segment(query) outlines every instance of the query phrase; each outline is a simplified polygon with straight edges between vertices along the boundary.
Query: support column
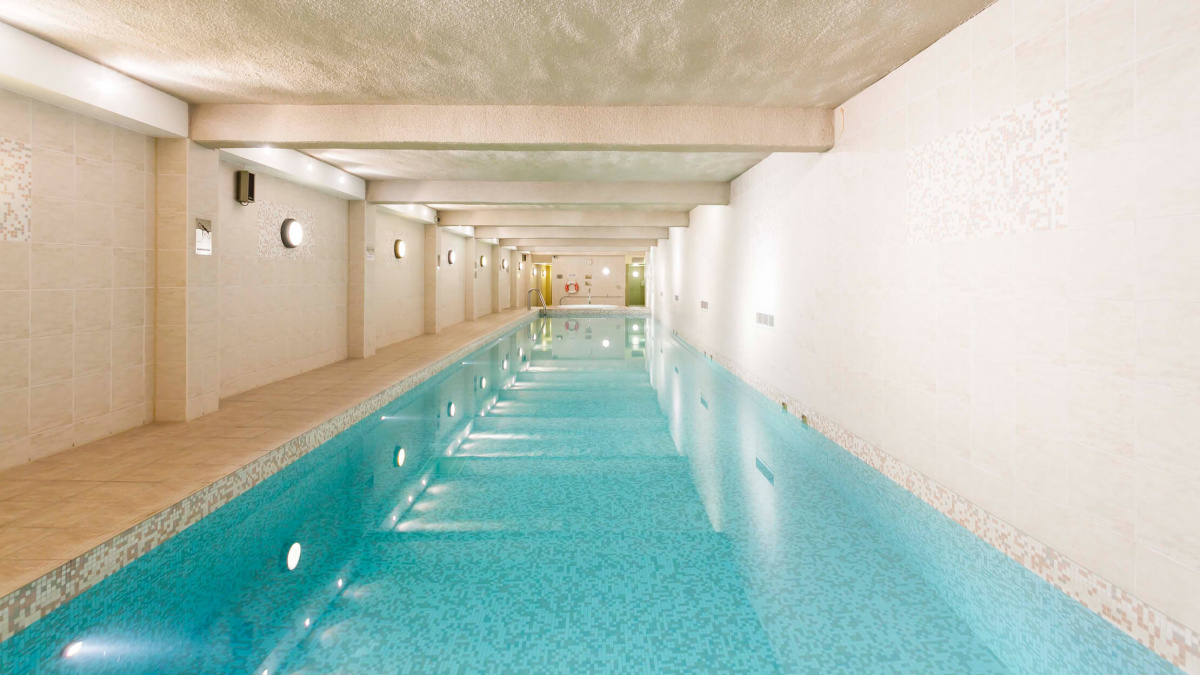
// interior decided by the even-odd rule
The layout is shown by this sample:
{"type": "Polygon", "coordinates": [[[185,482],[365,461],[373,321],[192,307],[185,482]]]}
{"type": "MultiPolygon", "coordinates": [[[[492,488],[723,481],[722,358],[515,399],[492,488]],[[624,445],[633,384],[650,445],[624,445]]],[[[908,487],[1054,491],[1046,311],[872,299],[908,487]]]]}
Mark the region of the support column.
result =
{"type": "Polygon", "coordinates": [[[466,275],[464,285],[464,317],[466,321],[475,321],[478,317],[475,304],[476,291],[475,283],[478,276],[478,257],[476,239],[468,236],[465,240],[466,275]]]}
{"type": "Polygon", "coordinates": [[[425,334],[437,334],[441,328],[438,321],[437,300],[437,293],[440,262],[439,255],[441,248],[441,237],[440,228],[435,224],[425,224],[424,268],[424,302],[425,334]]]}
{"type": "Polygon", "coordinates": [[[492,313],[499,313],[501,310],[500,298],[501,290],[500,286],[502,277],[506,274],[503,270],[502,257],[508,252],[496,245],[488,245],[489,252],[488,255],[491,262],[489,267],[491,278],[491,292],[490,305],[492,313]]]}
{"type": "Polygon", "coordinates": [[[366,358],[375,355],[375,335],[371,317],[374,291],[373,274],[375,251],[375,221],[376,207],[360,200],[348,202],[348,269],[347,298],[348,352],[349,358],[366,358]]]}
{"type": "Polygon", "coordinates": [[[219,398],[219,305],[216,256],[219,239],[217,223],[219,156],[217,151],[204,148],[186,139],[157,139],[156,144],[156,231],[155,419],[159,421],[186,421],[217,410],[219,398]],[[212,246],[208,255],[196,254],[196,235],[198,220],[212,232],[212,246]]]}

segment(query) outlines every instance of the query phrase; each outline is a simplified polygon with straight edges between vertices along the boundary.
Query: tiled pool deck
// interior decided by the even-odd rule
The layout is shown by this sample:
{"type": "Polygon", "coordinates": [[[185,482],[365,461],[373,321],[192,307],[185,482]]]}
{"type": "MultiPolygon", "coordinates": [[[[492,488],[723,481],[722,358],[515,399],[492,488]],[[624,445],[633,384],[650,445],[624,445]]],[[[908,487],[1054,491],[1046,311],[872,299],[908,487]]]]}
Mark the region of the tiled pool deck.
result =
{"type": "Polygon", "coordinates": [[[372,358],[341,361],[222,400],[218,412],[184,423],[158,423],[138,428],[0,472],[0,641],[10,636],[373,411],[536,313],[516,308],[452,326],[440,334],[420,336],[379,349],[372,358]]]}

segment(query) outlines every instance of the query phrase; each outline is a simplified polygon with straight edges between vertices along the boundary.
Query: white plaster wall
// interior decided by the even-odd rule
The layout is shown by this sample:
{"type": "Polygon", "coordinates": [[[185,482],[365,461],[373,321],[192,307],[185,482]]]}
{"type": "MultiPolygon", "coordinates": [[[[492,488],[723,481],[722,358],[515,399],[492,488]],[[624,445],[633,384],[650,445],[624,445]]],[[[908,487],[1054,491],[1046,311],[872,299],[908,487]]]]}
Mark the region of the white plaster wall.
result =
{"type": "Polygon", "coordinates": [[[425,225],[378,209],[375,222],[374,300],[371,321],[376,333],[376,349],[423,334],[425,301],[424,288],[424,231],[425,225]],[[394,243],[399,238],[407,244],[405,258],[397,259],[394,254],[394,243]]]}
{"type": "Polygon", "coordinates": [[[214,247],[218,265],[220,316],[220,396],[225,397],[347,358],[347,203],[343,200],[260,173],[256,175],[256,203],[244,207],[234,200],[234,174],[240,167],[222,161],[219,179],[219,218],[214,247]],[[263,202],[280,203],[310,211],[315,219],[315,231],[306,233],[315,246],[312,260],[272,258],[258,255],[258,210],[263,202]]]}
{"type": "MultiPolygon", "coordinates": [[[[674,229],[654,254],[655,315],[695,338],[703,348],[724,354],[760,378],[1191,627],[1200,628],[1200,455],[1194,423],[1200,416],[1200,168],[1200,45],[1195,2],[1112,0],[1072,4],[999,1],[837,111],[838,145],[826,155],[774,155],[733,182],[731,206],[694,209],[689,229],[674,229]],[[980,187],[978,177],[965,173],[920,204],[909,188],[908,164],[916,147],[978,130],[1035,100],[1065,92],[1067,106],[1066,207],[1052,229],[1023,231],[1012,221],[1007,232],[914,242],[909,218],[914,209],[941,212],[946,195],[980,187]],[[775,328],[755,325],[755,312],[775,314],[775,328]]],[[[1034,203],[1053,187],[1049,178],[1032,174],[1014,188],[1015,201],[1034,203]]]]}
{"type": "Polygon", "coordinates": [[[624,277],[625,273],[625,257],[621,255],[598,256],[554,256],[552,263],[552,273],[554,277],[554,304],[588,304],[588,281],[592,284],[592,304],[609,304],[621,306],[625,305],[624,277]],[[570,297],[563,291],[571,273],[577,274],[576,280],[579,284],[579,293],[570,297]],[[605,267],[609,268],[610,274],[606,276],[601,272],[605,267]],[[591,275],[591,280],[586,279],[586,275],[591,275]]]}
{"type": "Polygon", "coordinates": [[[463,237],[442,230],[442,246],[440,252],[442,263],[438,273],[437,294],[437,308],[440,327],[444,328],[465,321],[465,283],[468,275],[472,274],[473,266],[471,261],[467,260],[465,252],[466,244],[463,237]],[[456,262],[452,265],[448,264],[447,254],[450,249],[456,252],[456,262]]]}

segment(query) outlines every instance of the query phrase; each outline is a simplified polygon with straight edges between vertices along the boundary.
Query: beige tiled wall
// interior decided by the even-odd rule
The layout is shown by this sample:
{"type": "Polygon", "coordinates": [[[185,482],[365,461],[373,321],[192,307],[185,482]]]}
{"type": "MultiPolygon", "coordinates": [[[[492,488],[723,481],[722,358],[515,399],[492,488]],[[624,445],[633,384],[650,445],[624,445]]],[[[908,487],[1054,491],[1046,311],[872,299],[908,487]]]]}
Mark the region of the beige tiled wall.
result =
{"type": "Polygon", "coordinates": [[[380,347],[423,334],[425,330],[425,260],[424,251],[425,225],[390,213],[381,208],[376,215],[376,257],[374,265],[375,293],[375,306],[371,317],[376,333],[376,346],[380,347]],[[406,243],[406,254],[401,260],[394,256],[394,242],[400,238],[406,243]]]}
{"type": "Polygon", "coordinates": [[[243,207],[234,200],[234,172],[241,167],[222,162],[218,180],[220,227],[216,234],[219,267],[220,395],[224,397],[348,357],[347,349],[347,202],[311,189],[258,173],[256,200],[287,204],[310,211],[315,217],[315,232],[310,233],[316,247],[312,261],[261,257],[258,252],[258,204],[243,207]]]}
{"type": "MultiPolygon", "coordinates": [[[[1001,0],[845,105],[837,115],[837,147],[823,156],[773,156],[734,182],[731,207],[703,207],[655,253],[657,313],[766,381],[1193,628],[1200,627],[1200,408],[1200,132],[1200,4],[1193,0],[1001,0]],[[913,149],[982,127],[1033,101],[1065,94],[1067,112],[1065,216],[1058,228],[915,242],[909,236],[909,164],[913,149]],[[776,314],[774,329],[754,325],[755,311],[776,314]]],[[[1014,187],[1018,203],[1047,187],[1042,177],[1014,187]]],[[[979,179],[966,174],[940,191],[947,195],[979,179]]]]}
{"type": "Polygon", "coordinates": [[[0,241],[0,469],[143,424],[153,417],[154,229],[154,141],[143,135],[0,89],[0,136],[33,145],[33,208],[31,241],[0,241]]]}
{"type": "Polygon", "coordinates": [[[466,240],[461,236],[443,231],[439,232],[440,248],[437,254],[441,256],[441,267],[436,271],[437,325],[439,330],[466,320],[465,303],[465,284],[473,268],[466,255],[466,240]],[[454,250],[457,257],[454,265],[448,264],[447,255],[449,250],[454,250]]]}

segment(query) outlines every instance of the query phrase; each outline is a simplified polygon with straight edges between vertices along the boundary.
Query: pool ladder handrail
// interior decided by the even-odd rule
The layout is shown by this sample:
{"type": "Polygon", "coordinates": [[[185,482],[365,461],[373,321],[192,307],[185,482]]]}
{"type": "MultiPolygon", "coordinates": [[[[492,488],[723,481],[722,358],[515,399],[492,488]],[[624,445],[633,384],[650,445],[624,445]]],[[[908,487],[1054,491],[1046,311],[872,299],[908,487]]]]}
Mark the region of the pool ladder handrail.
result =
{"type": "Polygon", "coordinates": [[[531,288],[527,293],[527,309],[532,309],[532,298],[534,293],[536,292],[538,296],[542,309],[548,309],[543,293],[537,288],[531,288]]]}

